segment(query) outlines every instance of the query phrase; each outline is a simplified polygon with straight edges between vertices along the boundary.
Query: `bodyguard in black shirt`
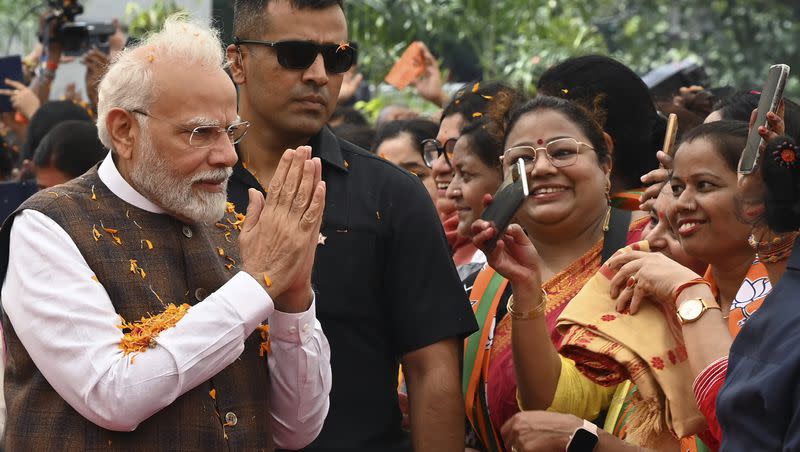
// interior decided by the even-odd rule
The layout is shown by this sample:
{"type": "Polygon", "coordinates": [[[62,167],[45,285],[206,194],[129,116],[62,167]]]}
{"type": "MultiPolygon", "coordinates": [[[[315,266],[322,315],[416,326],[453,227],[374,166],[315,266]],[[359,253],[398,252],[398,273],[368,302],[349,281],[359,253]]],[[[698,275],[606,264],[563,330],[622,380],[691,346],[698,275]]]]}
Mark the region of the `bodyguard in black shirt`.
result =
{"type": "Polygon", "coordinates": [[[347,40],[347,28],[340,0],[236,0],[234,18],[235,41],[227,50],[234,80],[240,88],[240,116],[251,122],[250,132],[239,145],[240,160],[228,185],[229,199],[241,210],[246,204],[248,188],[267,186],[284,149],[309,144],[322,161],[327,197],[313,277],[317,298],[317,313],[331,345],[333,381],[330,410],[321,434],[308,450],[335,449],[397,451],[410,450],[412,441],[416,450],[447,451],[464,450],[464,410],[460,384],[460,341],[478,327],[452,262],[441,226],[428,196],[418,178],[334,136],[325,124],[335,108],[343,74],[355,60],[356,46],[347,40]],[[401,430],[397,394],[398,362],[402,362],[409,393],[411,438],[401,430]]]}

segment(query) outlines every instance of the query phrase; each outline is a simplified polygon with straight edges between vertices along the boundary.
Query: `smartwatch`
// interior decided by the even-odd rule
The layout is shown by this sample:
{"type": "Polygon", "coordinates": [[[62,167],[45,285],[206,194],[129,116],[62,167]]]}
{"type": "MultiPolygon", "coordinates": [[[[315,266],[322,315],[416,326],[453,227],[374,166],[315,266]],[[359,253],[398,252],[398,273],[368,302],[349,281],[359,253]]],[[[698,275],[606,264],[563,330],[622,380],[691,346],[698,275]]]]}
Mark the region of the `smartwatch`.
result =
{"type": "Polygon", "coordinates": [[[569,438],[566,448],[566,452],[589,452],[593,451],[599,440],[597,432],[597,426],[587,420],[583,420],[583,425],[577,428],[569,438]]]}

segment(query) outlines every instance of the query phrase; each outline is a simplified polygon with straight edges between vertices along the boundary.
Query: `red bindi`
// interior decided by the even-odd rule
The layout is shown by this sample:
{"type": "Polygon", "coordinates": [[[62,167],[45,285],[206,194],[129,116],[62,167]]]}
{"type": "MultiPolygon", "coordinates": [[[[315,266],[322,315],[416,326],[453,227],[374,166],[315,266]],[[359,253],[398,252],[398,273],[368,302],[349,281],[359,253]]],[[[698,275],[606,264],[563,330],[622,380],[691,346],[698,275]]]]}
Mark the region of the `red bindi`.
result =
{"type": "Polygon", "coordinates": [[[537,140],[537,144],[541,145],[542,144],[544,143],[544,140],[540,138],[540,139],[537,140]]]}

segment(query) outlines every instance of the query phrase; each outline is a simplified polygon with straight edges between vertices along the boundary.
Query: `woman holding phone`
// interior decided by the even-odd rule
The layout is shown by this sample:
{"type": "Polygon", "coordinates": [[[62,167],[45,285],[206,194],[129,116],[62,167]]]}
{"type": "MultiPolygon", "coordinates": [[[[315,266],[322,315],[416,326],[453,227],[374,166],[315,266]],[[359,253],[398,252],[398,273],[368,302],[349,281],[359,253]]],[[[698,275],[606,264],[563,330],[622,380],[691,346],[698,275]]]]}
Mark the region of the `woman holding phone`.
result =
{"type": "Polygon", "coordinates": [[[800,446],[800,413],[797,386],[797,377],[800,366],[797,301],[800,290],[800,242],[796,241],[800,227],[800,216],[797,212],[800,204],[800,167],[795,163],[800,156],[800,148],[790,137],[775,137],[761,157],[762,163],[756,173],[740,177],[742,199],[761,198],[760,205],[750,206],[763,213],[757,217],[753,233],[754,241],[759,247],[767,245],[766,249],[759,249],[758,254],[771,254],[772,259],[767,259],[765,264],[775,288],[757,316],[747,323],[735,340],[728,356],[723,356],[715,362],[720,379],[709,378],[708,368],[704,370],[698,380],[707,384],[712,390],[725,382],[717,396],[716,413],[721,427],[722,450],[797,450],[800,446]]]}
{"type": "MultiPolygon", "coordinates": [[[[751,270],[754,253],[747,240],[750,226],[741,222],[736,212],[737,187],[735,169],[740,151],[747,136],[747,127],[745,123],[721,122],[698,127],[689,132],[675,154],[673,175],[670,181],[671,196],[675,199],[672,206],[666,205],[666,219],[676,227],[682,249],[691,257],[712,264],[702,279],[703,267],[686,261],[693,269],[683,266],[660,253],[635,251],[617,254],[606,263],[621,270],[613,280],[612,298],[619,296],[617,309],[621,312],[628,308],[634,316],[644,294],[651,294],[651,299],[668,304],[673,302],[673,295],[677,292],[679,304],[686,297],[695,296],[697,291],[706,291],[706,301],[723,307],[723,311],[710,309],[697,324],[687,318],[684,324],[684,337],[691,367],[696,374],[705,366],[709,346],[716,350],[720,347],[726,351],[732,338],[762,301],[769,289],[762,267],[758,275],[751,270]],[[717,323],[708,324],[706,319],[716,319],[717,323]],[[758,287],[762,290],[744,290],[758,287]],[[633,299],[629,307],[625,304],[633,299]]],[[[535,416],[540,423],[547,419],[549,425],[561,425],[561,441],[566,441],[569,429],[575,429],[576,418],[551,416],[546,413],[523,413],[505,428],[504,435],[511,443],[520,440],[519,431],[535,416]]],[[[600,433],[600,450],[619,450],[622,444],[610,436],[600,433]]],[[[520,353],[516,366],[533,365],[533,359],[520,353]]],[[[691,437],[682,443],[682,450],[692,450],[696,439],[691,437]]],[[[711,435],[702,435],[712,449],[718,447],[711,435]]],[[[672,306],[664,312],[676,312],[672,306]]],[[[665,327],[673,318],[665,318],[665,327]]],[[[524,384],[520,379],[520,396],[524,384]]],[[[565,390],[559,382],[558,392],[565,390]]]]}
{"type": "MultiPolygon", "coordinates": [[[[555,328],[555,319],[588,279],[599,269],[604,240],[612,234],[622,234],[622,245],[639,240],[643,222],[637,222],[621,231],[609,230],[611,155],[613,144],[589,111],[578,105],[562,99],[541,95],[512,112],[505,139],[503,166],[507,173],[520,157],[525,163],[530,194],[516,214],[518,223],[510,226],[489,257],[489,264],[511,282],[514,297],[508,303],[509,312],[496,327],[489,361],[487,395],[493,425],[496,431],[519,409],[545,409],[552,406],[562,373],[573,383],[582,396],[563,401],[563,405],[553,409],[593,420],[609,405],[614,389],[600,387],[579,374],[572,363],[560,357],[556,349],[561,339],[555,328]],[[520,383],[518,404],[517,391],[518,378],[520,383]]],[[[478,220],[473,224],[474,242],[480,247],[496,234],[489,222],[478,220]]]]}

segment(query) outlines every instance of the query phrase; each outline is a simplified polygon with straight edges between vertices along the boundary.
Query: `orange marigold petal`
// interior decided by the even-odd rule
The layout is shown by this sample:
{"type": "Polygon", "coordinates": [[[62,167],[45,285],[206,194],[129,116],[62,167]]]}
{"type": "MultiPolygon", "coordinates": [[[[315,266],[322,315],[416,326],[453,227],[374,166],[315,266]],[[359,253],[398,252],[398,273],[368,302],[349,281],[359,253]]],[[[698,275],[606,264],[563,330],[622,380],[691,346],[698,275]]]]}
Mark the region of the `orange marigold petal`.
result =
{"type": "MultiPolygon", "coordinates": [[[[174,326],[183,318],[190,308],[189,304],[184,304],[177,306],[170,303],[162,313],[141,318],[139,322],[125,322],[123,318],[120,327],[124,333],[119,345],[126,356],[133,353],[139,353],[145,351],[149,348],[155,347],[155,340],[161,332],[174,326]]],[[[133,356],[130,361],[133,365],[133,356]]]]}

